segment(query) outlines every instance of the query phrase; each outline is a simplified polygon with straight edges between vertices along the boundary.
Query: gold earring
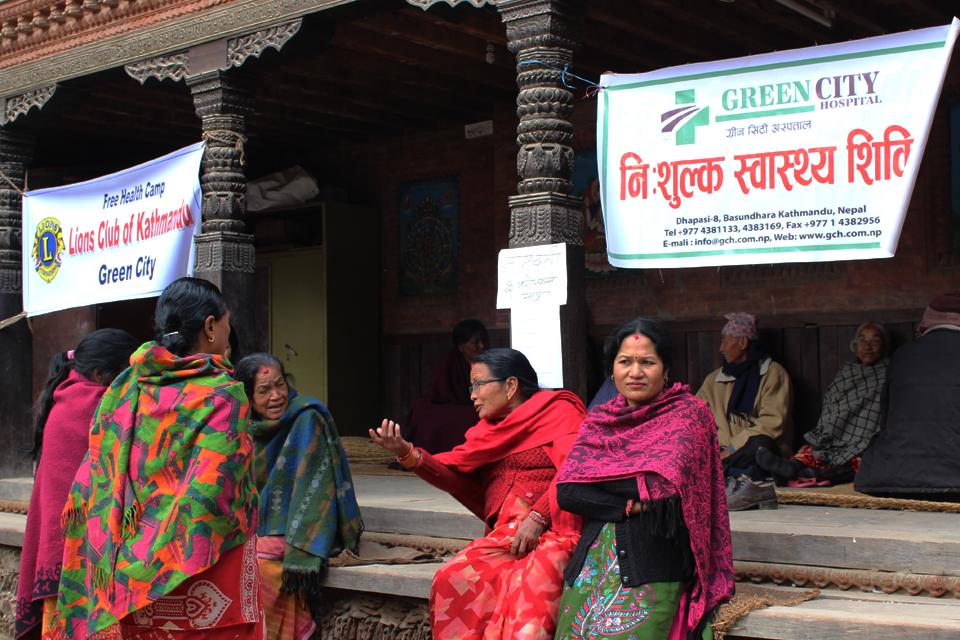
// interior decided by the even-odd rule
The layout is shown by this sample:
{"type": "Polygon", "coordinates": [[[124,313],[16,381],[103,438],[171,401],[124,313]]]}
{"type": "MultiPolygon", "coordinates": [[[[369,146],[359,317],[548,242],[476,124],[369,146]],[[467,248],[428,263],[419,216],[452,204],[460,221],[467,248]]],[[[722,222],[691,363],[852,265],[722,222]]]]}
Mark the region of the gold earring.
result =
{"type": "Polygon", "coordinates": [[[209,344],[210,343],[213,343],[215,340],[215,338],[212,334],[208,339],[209,344]]]}

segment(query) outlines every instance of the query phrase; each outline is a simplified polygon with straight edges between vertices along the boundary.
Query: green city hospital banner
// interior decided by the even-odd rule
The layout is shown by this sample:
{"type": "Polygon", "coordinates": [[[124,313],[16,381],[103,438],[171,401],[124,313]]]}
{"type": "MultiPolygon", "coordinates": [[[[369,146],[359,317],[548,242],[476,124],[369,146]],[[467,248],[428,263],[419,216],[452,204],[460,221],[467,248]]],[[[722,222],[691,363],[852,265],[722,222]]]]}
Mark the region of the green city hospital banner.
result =
{"type": "Polygon", "coordinates": [[[955,17],[951,25],[837,44],[665,69],[645,74],[603,74],[598,109],[598,157],[609,263],[617,267],[638,268],[680,267],[886,258],[894,255],[960,23],[955,17]]]}

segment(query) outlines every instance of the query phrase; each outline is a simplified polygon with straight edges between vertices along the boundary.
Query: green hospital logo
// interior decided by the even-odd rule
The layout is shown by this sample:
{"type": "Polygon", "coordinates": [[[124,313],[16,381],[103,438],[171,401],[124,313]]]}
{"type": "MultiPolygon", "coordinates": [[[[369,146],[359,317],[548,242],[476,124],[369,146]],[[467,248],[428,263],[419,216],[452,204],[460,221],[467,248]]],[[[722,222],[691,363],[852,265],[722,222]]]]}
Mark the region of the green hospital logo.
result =
{"type": "Polygon", "coordinates": [[[54,279],[61,267],[64,244],[60,223],[56,218],[48,217],[43,219],[37,224],[32,253],[35,270],[42,279],[48,283],[54,279]]]}
{"type": "Polygon", "coordinates": [[[675,91],[675,103],[680,107],[661,113],[662,133],[668,133],[675,132],[675,144],[680,145],[694,144],[696,140],[696,128],[710,123],[709,107],[700,108],[695,103],[695,89],[675,91]]]}

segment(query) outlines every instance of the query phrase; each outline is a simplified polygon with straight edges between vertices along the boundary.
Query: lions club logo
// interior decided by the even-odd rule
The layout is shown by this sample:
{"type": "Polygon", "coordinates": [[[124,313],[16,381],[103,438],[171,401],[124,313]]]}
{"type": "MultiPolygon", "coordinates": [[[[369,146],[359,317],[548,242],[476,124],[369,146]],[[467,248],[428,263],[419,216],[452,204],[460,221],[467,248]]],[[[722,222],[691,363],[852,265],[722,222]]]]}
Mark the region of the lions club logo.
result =
{"type": "Polygon", "coordinates": [[[58,220],[51,217],[43,218],[37,225],[32,254],[35,269],[40,277],[48,283],[54,279],[60,269],[64,247],[61,227],[58,220]]]}

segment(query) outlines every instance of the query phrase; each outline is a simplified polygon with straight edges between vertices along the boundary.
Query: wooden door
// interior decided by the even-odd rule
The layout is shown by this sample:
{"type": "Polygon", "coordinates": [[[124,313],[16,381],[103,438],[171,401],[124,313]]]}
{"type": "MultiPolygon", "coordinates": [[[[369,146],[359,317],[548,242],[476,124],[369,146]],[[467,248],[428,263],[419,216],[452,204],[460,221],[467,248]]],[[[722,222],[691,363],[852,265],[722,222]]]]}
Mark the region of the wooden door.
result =
{"type": "Polygon", "coordinates": [[[327,326],[325,256],[322,248],[314,247],[277,253],[260,254],[257,258],[269,268],[270,292],[270,351],[283,362],[291,383],[298,391],[327,402],[327,326]]]}

